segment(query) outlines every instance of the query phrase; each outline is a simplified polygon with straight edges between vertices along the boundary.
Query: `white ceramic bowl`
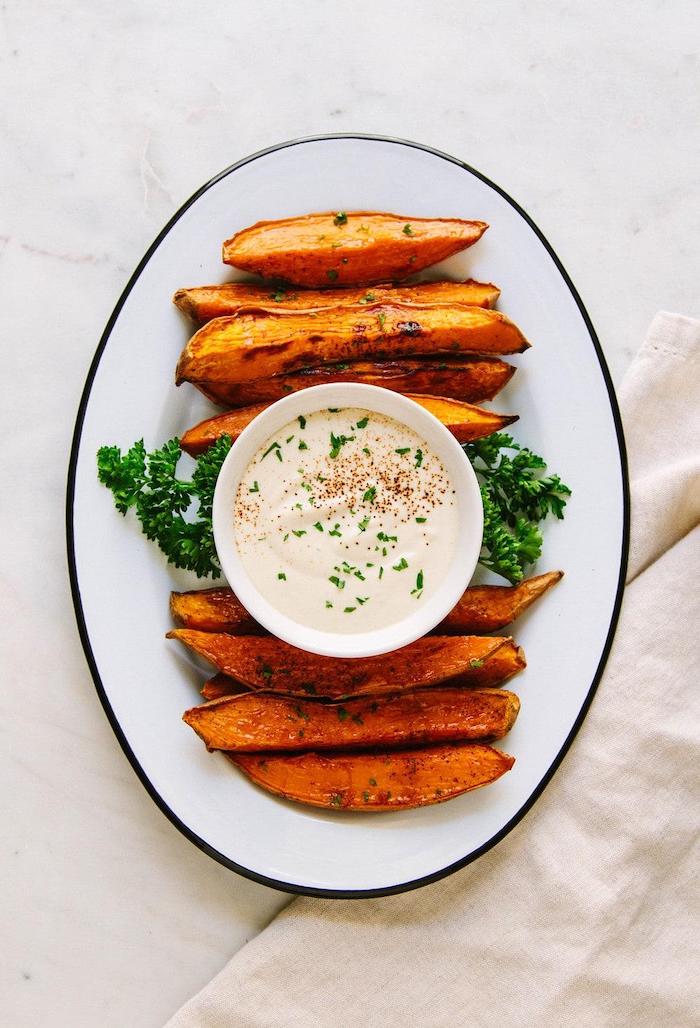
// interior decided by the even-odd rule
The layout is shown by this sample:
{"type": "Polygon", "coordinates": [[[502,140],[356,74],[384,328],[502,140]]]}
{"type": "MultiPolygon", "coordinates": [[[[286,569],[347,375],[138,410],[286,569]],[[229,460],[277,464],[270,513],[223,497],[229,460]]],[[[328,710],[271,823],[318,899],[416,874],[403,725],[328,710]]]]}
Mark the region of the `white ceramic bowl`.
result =
{"type": "Polygon", "coordinates": [[[315,386],[285,397],[268,407],[249,424],[234,443],[222,466],[215,490],[213,506],[213,528],[216,547],[222,568],[232,589],[254,618],[276,636],[301,649],[333,657],[364,657],[388,652],[410,643],[433,629],[454,607],[473,575],[481,548],[483,529],[483,508],[476,476],[460,445],[444,425],[427,410],[405,396],[379,387],[356,383],[315,386]],[[254,579],[246,571],[237,549],[233,515],[234,500],[239,483],[251,460],[264,441],[299,415],[307,415],[329,407],[355,407],[383,414],[411,428],[422,437],[442,462],[452,481],[456,493],[458,524],[457,545],[449,571],[436,592],[413,613],[391,625],[375,630],[348,634],[325,631],[303,625],[281,613],[259,592],[254,579]]]}

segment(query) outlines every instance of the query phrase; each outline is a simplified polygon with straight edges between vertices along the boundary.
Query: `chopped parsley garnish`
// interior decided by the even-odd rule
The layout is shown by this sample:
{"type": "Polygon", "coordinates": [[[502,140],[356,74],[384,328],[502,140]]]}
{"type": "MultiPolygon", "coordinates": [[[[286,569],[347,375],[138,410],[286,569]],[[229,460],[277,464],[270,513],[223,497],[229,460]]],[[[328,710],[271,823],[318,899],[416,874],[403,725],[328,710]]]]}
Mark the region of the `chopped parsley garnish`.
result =
{"type": "Polygon", "coordinates": [[[365,447],[363,447],[363,451],[367,456],[371,455],[371,452],[369,448],[365,447]]]}
{"type": "Polygon", "coordinates": [[[370,777],[368,781],[368,784],[373,787],[377,787],[377,782],[375,778],[374,777],[370,777]]]}
{"type": "Polygon", "coordinates": [[[345,608],[344,609],[344,613],[351,613],[353,612],[358,608],[354,607],[347,607],[345,608]]]}
{"type": "Polygon", "coordinates": [[[397,536],[390,536],[381,530],[377,535],[378,540],[381,542],[397,542],[398,540],[397,536]]]}
{"type": "Polygon", "coordinates": [[[338,807],[342,806],[342,796],[336,793],[331,796],[329,801],[329,805],[338,807]]]}
{"type": "Polygon", "coordinates": [[[386,319],[386,313],[380,312],[376,316],[380,331],[383,332],[386,319]]]}
{"type": "Polygon", "coordinates": [[[399,454],[400,455],[404,455],[410,452],[410,447],[401,447],[403,448],[399,448],[395,449],[395,453],[399,454]]]}
{"type": "Polygon", "coordinates": [[[280,580],[286,581],[287,579],[286,573],[282,572],[278,572],[277,577],[280,580]]]}
{"type": "Polygon", "coordinates": [[[426,517],[416,517],[415,520],[418,524],[426,523],[427,519],[426,517]]]}
{"type": "Polygon", "coordinates": [[[363,605],[369,600],[369,597],[362,597],[356,596],[356,600],[358,604],[363,605]]]}
{"type": "Polygon", "coordinates": [[[366,516],[358,523],[358,527],[360,531],[365,532],[371,520],[370,516],[366,516]]]}
{"type": "Polygon", "coordinates": [[[342,447],[347,443],[354,440],[356,436],[347,436],[343,435],[337,436],[333,433],[330,433],[330,439],[331,447],[329,455],[331,459],[336,459],[338,456],[342,447]]]}
{"type": "Polygon", "coordinates": [[[359,301],[360,304],[366,304],[374,302],[376,300],[376,296],[371,292],[367,292],[364,297],[362,297],[359,301]]]}
{"type": "Polygon", "coordinates": [[[264,460],[272,451],[276,452],[280,460],[282,460],[281,454],[280,452],[281,448],[279,442],[274,441],[263,454],[260,460],[264,460]]]}
{"type": "Polygon", "coordinates": [[[356,429],[364,429],[369,422],[369,416],[366,416],[356,423],[356,429]]]}
{"type": "Polygon", "coordinates": [[[287,541],[289,537],[289,533],[286,533],[283,538],[283,542],[285,542],[287,541]]]}
{"type": "Polygon", "coordinates": [[[301,431],[302,430],[304,430],[306,426],[306,419],[303,415],[299,415],[297,419],[299,423],[301,431]]]}
{"type": "Polygon", "coordinates": [[[349,712],[342,706],[337,707],[337,713],[339,720],[344,721],[349,717],[349,712]]]}
{"type": "Polygon", "coordinates": [[[326,599],[325,604],[326,609],[333,608],[333,603],[327,600],[326,599]]]}
{"type": "Polygon", "coordinates": [[[345,581],[334,575],[329,577],[329,581],[339,589],[345,589],[345,581]]]}
{"type": "Polygon", "coordinates": [[[266,681],[270,680],[273,674],[272,668],[267,664],[263,663],[260,670],[261,675],[266,681]]]}
{"type": "Polygon", "coordinates": [[[472,658],[469,662],[470,668],[475,670],[481,668],[484,664],[484,659],[472,658]]]}
{"type": "Polygon", "coordinates": [[[372,486],[367,489],[363,495],[363,502],[373,503],[376,497],[376,491],[377,491],[375,486],[372,486]]]}
{"type": "Polygon", "coordinates": [[[422,590],[424,586],[424,574],[423,570],[420,570],[417,576],[416,583],[416,587],[418,590],[422,590]]]}
{"type": "Polygon", "coordinates": [[[321,532],[323,532],[323,527],[321,523],[317,522],[312,526],[316,529],[321,532]]]}
{"type": "Polygon", "coordinates": [[[252,487],[249,488],[248,492],[251,493],[258,493],[260,490],[259,484],[257,480],[255,480],[252,487]]]}
{"type": "Polygon", "coordinates": [[[328,533],[330,537],[342,537],[342,532],[339,531],[339,523],[335,523],[333,530],[328,533]]]}
{"type": "Polygon", "coordinates": [[[362,796],[363,800],[365,803],[369,802],[370,796],[369,792],[365,790],[365,791],[362,792],[362,796]]]}
{"type": "Polygon", "coordinates": [[[365,577],[362,572],[358,569],[353,571],[354,577],[356,577],[362,581],[365,581],[365,577]]]}
{"type": "Polygon", "coordinates": [[[292,530],[292,534],[299,538],[305,535],[306,533],[307,535],[306,530],[292,530]]]}
{"type": "Polygon", "coordinates": [[[382,579],[384,572],[384,567],[382,566],[380,566],[378,578],[380,580],[382,579]]]}
{"type": "Polygon", "coordinates": [[[290,435],[292,436],[287,437],[286,442],[288,444],[294,439],[294,435],[290,435]]]}
{"type": "Polygon", "coordinates": [[[392,566],[393,570],[397,571],[401,571],[409,567],[408,563],[404,557],[402,557],[398,564],[392,566]]]}
{"type": "Polygon", "coordinates": [[[413,236],[414,232],[413,234],[412,228],[410,223],[408,223],[404,225],[402,230],[405,235],[409,236],[413,236]]]}
{"type": "Polygon", "coordinates": [[[347,224],[347,214],[343,211],[338,211],[333,220],[335,225],[339,226],[347,224]]]}
{"type": "Polygon", "coordinates": [[[308,446],[306,442],[302,440],[300,440],[298,444],[298,450],[302,451],[303,450],[307,450],[308,446]]]}
{"type": "Polygon", "coordinates": [[[423,462],[424,456],[423,451],[419,448],[417,448],[415,456],[415,465],[417,468],[421,466],[423,462]]]}
{"type": "Polygon", "coordinates": [[[338,277],[338,271],[335,269],[328,269],[326,273],[327,276],[330,281],[335,281],[338,277]]]}

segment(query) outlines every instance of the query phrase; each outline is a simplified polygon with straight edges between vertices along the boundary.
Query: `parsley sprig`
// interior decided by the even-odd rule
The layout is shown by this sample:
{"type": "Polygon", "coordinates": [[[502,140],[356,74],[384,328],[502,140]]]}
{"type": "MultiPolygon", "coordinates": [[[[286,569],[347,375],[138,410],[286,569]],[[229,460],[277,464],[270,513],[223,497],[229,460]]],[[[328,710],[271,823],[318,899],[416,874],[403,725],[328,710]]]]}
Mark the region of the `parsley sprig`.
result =
{"type": "Polygon", "coordinates": [[[518,444],[507,433],[496,433],[479,440],[462,445],[479,478],[484,510],[484,528],[482,553],[480,563],[515,584],[523,578],[525,568],[541,556],[542,536],[538,524],[551,514],[559,519],[563,518],[566,499],[572,492],[557,475],[542,476],[547,466],[543,458],[518,444]]]}
{"type": "Polygon", "coordinates": [[[198,458],[190,480],[177,478],[177,466],[182,454],[178,438],[172,439],[159,449],[147,454],[143,440],[137,441],[124,455],[117,446],[104,446],[97,452],[98,479],[111,490],[117,510],[124,515],[133,507],[145,535],[156,542],[169,561],[177,567],[193,571],[200,577],[220,578],[221,570],[214,544],[212,525],[212,509],[214,490],[221,466],[232,444],[230,436],[223,436],[198,458]]]}

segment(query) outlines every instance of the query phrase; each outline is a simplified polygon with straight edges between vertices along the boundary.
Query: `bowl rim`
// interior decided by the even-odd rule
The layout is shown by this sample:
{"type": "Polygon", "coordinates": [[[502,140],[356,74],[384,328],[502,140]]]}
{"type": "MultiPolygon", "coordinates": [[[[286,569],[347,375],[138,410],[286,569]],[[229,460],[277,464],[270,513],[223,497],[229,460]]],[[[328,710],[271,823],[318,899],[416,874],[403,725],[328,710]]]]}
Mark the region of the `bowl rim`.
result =
{"type": "Polygon", "coordinates": [[[481,550],[483,530],[483,505],[476,475],[460,444],[446,426],[427,409],[403,394],[365,383],[335,383],[314,386],[286,396],[267,407],[252,420],[234,442],[221,467],[214,493],[212,516],[214,540],[221,567],[233,592],[255,620],[279,639],[304,651],[335,658],[363,658],[391,652],[419,639],[438,625],[456,605],[473,576],[481,550]],[[437,590],[424,605],[402,619],[382,628],[346,633],[332,632],[304,625],[277,610],[260,592],[241,561],[236,544],[234,521],[231,513],[238,485],[254,454],[266,439],[300,414],[307,416],[330,406],[361,408],[390,417],[421,435],[446,467],[456,494],[458,520],[457,541],[449,570],[437,590]]]}

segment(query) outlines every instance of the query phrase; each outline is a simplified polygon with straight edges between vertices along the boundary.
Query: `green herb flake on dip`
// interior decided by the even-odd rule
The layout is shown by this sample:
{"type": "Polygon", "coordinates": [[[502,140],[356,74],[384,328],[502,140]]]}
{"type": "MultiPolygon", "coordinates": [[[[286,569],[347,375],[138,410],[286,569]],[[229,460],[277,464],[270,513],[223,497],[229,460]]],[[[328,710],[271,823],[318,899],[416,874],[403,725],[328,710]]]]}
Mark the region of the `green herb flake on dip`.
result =
{"type": "Polygon", "coordinates": [[[262,444],[241,477],[234,502],[235,542],[244,568],[264,598],[281,613],[305,627],[336,633],[361,633],[390,626],[412,614],[436,592],[451,566],[457,543],[458,514],[453,484],[441,461],[419,434],[389,416],[356,408],[322,410],[293,419],[262,444]],[[285,443],[303,422],[305,449],[299,452],[297,439],[285,443]],[[381,557],[390,568],[410,569],[408,574],[384,573],[381,557]],[[340,588],[351,604],[337,603],[340,588]],[[363,596],[355,598],[360,582],[363,596]]]}

